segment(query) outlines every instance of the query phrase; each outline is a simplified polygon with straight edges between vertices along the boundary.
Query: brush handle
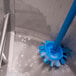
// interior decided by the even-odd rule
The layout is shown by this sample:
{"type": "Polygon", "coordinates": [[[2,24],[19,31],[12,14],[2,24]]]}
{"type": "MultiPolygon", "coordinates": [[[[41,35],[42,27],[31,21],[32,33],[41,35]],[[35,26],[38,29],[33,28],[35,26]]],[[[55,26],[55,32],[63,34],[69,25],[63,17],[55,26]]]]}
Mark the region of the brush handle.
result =
{"type": "Polygon", "coordinates": [[[63,24],[57,37],[55,41],[54,48],[55,50],[61,43],[61,42],[63,39],[67,31],[73,20],[76,14],[76,0],[74,0],[70,9],[65,19],[63,24]]]}

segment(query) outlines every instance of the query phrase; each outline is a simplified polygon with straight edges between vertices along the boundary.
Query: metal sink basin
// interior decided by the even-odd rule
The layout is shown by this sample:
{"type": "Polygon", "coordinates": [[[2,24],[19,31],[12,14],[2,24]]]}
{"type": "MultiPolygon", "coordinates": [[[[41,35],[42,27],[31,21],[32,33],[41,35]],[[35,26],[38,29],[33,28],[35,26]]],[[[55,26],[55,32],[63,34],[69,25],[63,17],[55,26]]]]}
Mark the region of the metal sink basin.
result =
{"type": "Polygon", "coordinates": [[[29,30],[17,28],[16,30],[17,30],[14,36],[13,50],[11,49],[10,51],[12,52],[9,52],[9,60],[8,65],[7,72],[5,76],[75,76],[75,75],[71,69],[70,69],[69,65],[65,64],[67,65],[62,66],[58,69],[52,68],[50,68],[50,66],[44,63],[43,62],[38,53],[38,45],[39,45],[41,41],[43,41],[47,39],[49,39],[49,37],[44,35],[40,33],[34,32],[29,30]],[[24,32],[21,31],[24,30],[24,32]]]}

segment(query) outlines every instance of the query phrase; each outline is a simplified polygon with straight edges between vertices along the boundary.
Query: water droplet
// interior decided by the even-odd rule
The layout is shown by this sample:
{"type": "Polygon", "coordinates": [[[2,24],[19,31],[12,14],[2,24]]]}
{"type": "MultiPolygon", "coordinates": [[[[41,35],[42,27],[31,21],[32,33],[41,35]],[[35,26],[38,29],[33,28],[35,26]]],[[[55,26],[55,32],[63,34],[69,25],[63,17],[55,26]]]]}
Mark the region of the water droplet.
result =
{"type": "Polygon", "coordinates": [[[21,57],[22,58],[25,56],[22,54],[21,57]]]}
{"type": "Polygon", "coordinates": [[[30,76],[28,72],[25,72],[25,76],[30,76]]]}
{"type": "Polygon", "coordinates": [[[21,41],[24,42],[24,41],[23,37],[21,41]]]}
{"type": "Polygon", "coordinates": [[[30,36],[29,38],[28,36],[28,40],[31,40],[30,36]]]}
{"type": "Polygon", "coordinates": [[[27,65],[29,64],[25,64],[25,68],[27,65]]]}
{"type": "Polygon", "coordinates": [[[21,35],[17,36],[20,38],[21,38],[21,35]]]}
{"type": "Polygon", "coordinates": [[[31,62],[30,67],[33,67],[33,63],[32,64],[31,62]]]}

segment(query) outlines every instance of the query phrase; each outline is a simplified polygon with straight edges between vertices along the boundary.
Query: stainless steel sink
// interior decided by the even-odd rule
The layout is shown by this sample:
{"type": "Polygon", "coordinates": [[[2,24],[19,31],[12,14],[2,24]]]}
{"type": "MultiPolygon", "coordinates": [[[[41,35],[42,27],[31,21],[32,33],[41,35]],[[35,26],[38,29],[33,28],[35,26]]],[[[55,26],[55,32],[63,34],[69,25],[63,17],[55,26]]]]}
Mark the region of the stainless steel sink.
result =
{"type": "Polygon", "coordinates": [[[50,67],[50,66],[44,63],[43,62],[39,55],[38,50],[38,45],[39,45],[41,41],[43,41],[47,39],[49,39],[49,37],[47,37],[47,36],[40,33],[35,32],[28,30],[24,29],[20,29],[18,28],[15,30],[19,30],[15,33],[14,40],[14,44],[13,49],[10,53],[9,58],[11,55],[11,57],[8,64],[9,67],[8,68],[6,76],[75,76],[75,75],[68,65],[67,64],[63,66],[62,65],[59,69],[51,68],[50,67]],[[24,34],[22,31],[20,30],[24,30],[24,34]]]}

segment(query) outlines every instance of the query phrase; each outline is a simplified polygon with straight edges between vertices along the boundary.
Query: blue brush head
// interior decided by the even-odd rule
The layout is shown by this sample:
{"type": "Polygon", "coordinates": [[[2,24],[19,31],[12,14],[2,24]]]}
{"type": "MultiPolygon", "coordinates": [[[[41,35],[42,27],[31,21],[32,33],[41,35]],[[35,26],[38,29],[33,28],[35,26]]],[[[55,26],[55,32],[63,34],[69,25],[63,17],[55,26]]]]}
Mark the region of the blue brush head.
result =
{"type": "Polygon", "coordinates": [[[39,49],[40,57],[43,58],[44,63],[49,64],[50,64],[50,67],[57,66],[55,67],[60,67],[60,66],[65,64],[68,56],[67,55],[68,51],[66,51],[66,53],[64,48],[60,46],[55,50],[53,48],[55,42],[53,41],[49,41],[49,40],[44,43],[43,44],[43,41],[39,47],[39,49]]]}

